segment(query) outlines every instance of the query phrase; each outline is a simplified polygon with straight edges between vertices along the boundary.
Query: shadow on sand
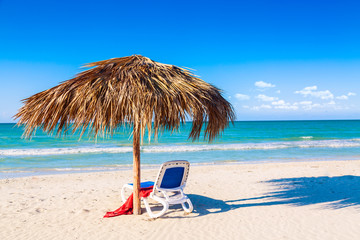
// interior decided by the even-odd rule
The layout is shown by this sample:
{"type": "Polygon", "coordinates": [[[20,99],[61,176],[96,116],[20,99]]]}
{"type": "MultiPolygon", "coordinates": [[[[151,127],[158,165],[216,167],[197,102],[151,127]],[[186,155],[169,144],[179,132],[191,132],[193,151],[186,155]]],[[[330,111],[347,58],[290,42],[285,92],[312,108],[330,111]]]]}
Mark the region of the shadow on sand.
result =
{"type": "Polygon", "coordinates": [[[325,177],[312,177],[276,179],[264,182],[264,184],[269,184],[275,187],[275,191],[270,192],[262,196],[251,198],[233,200],[225,201],[194,194],[190,194],[188,195],[194,205],[194,211],[199,216],[229,211],[234,209],[258,206],[269,206],[285,204],[296,206],[302,206],[316,204],[322,204],[322,208],[338,209],[353,206],[360,207],[360,177],[358,176],[346,175],[348,176],[325,177]]]}

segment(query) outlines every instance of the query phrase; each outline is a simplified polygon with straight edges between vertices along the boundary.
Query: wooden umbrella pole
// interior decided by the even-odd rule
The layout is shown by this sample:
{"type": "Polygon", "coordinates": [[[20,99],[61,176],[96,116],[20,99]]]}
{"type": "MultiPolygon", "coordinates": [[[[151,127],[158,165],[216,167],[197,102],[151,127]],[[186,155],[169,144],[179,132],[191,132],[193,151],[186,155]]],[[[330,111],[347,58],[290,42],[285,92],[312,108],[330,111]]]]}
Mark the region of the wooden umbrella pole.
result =
{"type": "Polygon", "coordinates": [[[133,178],[134,176],[133,183],[133,210],[133,214],[136,215],[140,215],[141,213],[141,204],[139,195],[140,193],[140,132],[138,127],[134,126],[133,137],[133,178]]]}

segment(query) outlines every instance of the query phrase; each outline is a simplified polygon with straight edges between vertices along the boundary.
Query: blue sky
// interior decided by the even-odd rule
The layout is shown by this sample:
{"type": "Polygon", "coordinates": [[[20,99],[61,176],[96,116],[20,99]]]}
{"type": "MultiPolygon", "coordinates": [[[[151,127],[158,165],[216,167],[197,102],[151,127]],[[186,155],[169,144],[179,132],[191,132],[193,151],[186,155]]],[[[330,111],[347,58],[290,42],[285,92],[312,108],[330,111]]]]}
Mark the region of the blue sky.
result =
{"type": "Polygon", "coordinates": [[[157,61],[196,69],[195,73],[224,91],[224,95],[234,106],[238,120],[334,119],[360,119],[360,17],[358,13],[360,9],[359,1],[241,1],[106,1],[36,1],[0,0],[0,122],[11,122],[13,116],[21,105],[21,100],[70,78],[80,71],[83,64],[94,61],[137,54],[141,54],[157,61]]]}

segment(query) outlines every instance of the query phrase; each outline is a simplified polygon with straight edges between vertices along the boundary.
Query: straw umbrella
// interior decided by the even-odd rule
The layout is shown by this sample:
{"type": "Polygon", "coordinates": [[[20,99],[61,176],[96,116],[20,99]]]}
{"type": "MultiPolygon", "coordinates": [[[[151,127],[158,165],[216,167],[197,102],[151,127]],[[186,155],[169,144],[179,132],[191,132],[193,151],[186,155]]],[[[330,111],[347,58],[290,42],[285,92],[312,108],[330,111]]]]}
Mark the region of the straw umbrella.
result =
{"type": "Polygon", "coordinates": [[[205,138],[211,141],[234,119],[234,113],[231,104],[221,96],[220,90],[197,77],[188,70],[171,65],[159,63],[139,55],[128,56],[91,63],[84,66],[90,68],[82,72],[73,78],[64,82],[50,89],[43,91],[23,100],[24,104],[14,118],[19,118],[18,125],[25,125],[24,135],[28,137],[32,136],[37,128],[41,128],[45,131],[51,133],[56,132],[58,136],[71,130],[73,132],[80,130],[82,136],[86,129],[90,129],[90,134],[94,136],[112,134],[119,126],[132,125],[133,147],[134,191],[134,214],[141,214],[139,194],[140,186],[140,138],[144,136],[145,131],[149,131],[149,141],[153,130],[155,137],[161,130],[176,130],[189,116],[192,120],[192,127],[189,138],[194,140],[199,138],[203,124],[205,138]]]}

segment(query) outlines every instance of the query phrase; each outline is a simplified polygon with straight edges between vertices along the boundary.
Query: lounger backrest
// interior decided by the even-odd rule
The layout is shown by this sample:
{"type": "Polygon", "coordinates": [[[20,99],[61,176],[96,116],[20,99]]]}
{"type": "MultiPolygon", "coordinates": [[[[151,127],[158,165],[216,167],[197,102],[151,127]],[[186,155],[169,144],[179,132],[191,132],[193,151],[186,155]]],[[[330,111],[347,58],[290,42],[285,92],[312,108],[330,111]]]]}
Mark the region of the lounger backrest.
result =
{"type": "Polygon", "coordinates": [[[155,182],[155,186],[159,189],[170,189],[174,188],[183,187],[185,184],[188,176],[189,170],[189,162],[184,160],[178,160],[174,161],[169,161],[162,164],[159,171],[157,178],[155,182]]]}

